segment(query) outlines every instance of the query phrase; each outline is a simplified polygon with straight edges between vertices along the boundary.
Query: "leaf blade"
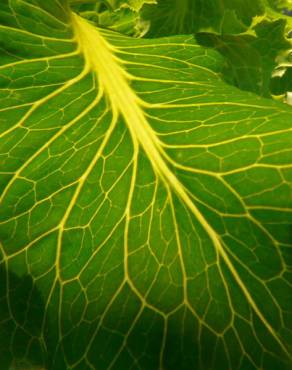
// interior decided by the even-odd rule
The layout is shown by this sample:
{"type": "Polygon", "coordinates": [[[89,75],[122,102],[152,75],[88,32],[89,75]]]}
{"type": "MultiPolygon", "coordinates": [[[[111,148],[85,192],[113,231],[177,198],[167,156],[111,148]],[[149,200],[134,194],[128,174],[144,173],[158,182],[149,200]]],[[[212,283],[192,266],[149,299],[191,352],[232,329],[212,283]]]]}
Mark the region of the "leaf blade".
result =
{"type": "MultiPolygon", "coordinates": [[[[290,108],[285,106],[244,93],[225,84],[218,76],[221,61],[217,54],[199,47],[192,38],[180,37],[154,40],[137,40],[94,28],[78,20],[75,26],[84,35],[76,37],[82,45],[69,50],[77,67],[75,75],[42,100],[37,95],[30,115],[20,118],[2,137],[1,148],[8,152],[5,174],[6,189],[2,194],[2,215],[1,232],[3,261],[11,273],[32,276],[44,302],[42,328],[46,328],[47,358],[44,363],[48,368],[85,366],[117,367],[124,363],[144,368],[175,367],[179,361],[188,369],[187,355],[198,368],[217,368],[221,360],[228,369],[241,368],[245,364],[252,368],[268,365],[272,353],[278,367],[287,365],[279,358],[289,351],[289,326],[286,321],[290,314],[283,297],[291,293],[288,276],[281,275],[289,262],[289,255],[283,252],[290,246],[289,234],[280,236],[273,226],[283,224],[285,231],[291,226],[291,181],[290,108]],[[176,348],[174,336],[178,332],[182,333],[183,351],[176,348]],[[265,210],[271,215],[274,207],[280,213],[274,214],[272,226],[264,219],[265,210]],[[266,195],[278,186],[282,199],[266,195]],[[196,338],[191,337],[185,326],[188,321],[195,330],[196,338]],[[149,345],[157,334],[159,339],[156,350],[149,345]],[[237,346],[239,354],[235,360],[231,354],[237,346]],[[145,348],[152,348],[149,357],[143,355],[145,348]],[[34,130],[38,140],[31,146],[34,130]],[[46,116],[48,103],[53,115],[46,116]],[[280,296],[275,293],[280,287],[284,290],[280,296]],[[141,327],[145,333],[145,340],[140,337],[141,327]],[[80,345],[80,338],[86,338],[86,344],[80,345]],[[216,344],[211,350],[207,342],[216,344]],[[270,302],[267,308],[262,301],[270,302]]],[[[10,297],[15,314],[9,316],[20,328],[24,322],[14,302],[12,277],[3,297],[10,297]]],[[[20,109],[12,99],[10,109],[20,109]]]]}

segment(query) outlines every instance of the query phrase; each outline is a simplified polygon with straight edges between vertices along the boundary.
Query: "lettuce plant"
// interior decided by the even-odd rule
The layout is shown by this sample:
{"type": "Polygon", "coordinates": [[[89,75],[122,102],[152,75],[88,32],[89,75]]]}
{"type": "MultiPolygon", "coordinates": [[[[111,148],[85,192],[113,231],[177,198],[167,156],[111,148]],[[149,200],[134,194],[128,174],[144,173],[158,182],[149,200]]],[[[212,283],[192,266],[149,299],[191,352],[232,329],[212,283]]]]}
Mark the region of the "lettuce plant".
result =
{"type": "Polygon", "coordinates": [[[266,0],[106,0],[0,0],[0,151],[1,155],[0,262],[0,370],[258,370],[290,370],[292,363],[292,107],[285,103],[285,92],[291,91],[290,18],[279,11],[279,3],[266,0]]]}

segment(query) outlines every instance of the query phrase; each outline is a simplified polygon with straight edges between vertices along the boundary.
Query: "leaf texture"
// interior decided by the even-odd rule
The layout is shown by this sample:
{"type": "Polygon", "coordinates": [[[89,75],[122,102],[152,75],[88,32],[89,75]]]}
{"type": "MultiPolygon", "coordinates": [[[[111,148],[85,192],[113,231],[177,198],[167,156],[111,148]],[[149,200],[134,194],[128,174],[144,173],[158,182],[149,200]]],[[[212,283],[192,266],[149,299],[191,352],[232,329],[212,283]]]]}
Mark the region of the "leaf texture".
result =
{"type": "Polygon", "coordinates": [[[5,370],[16,367],[55,369],[133,369],[232,370],[241,369],[288,370],[291,366],[291,329],[292,120],[291,107],[238,90],[219,79],[223,61],[216,52],[201,48],[190,35],[156,39],[135,39],[97,28],[70,11],[65,2],[49,0],[45,4],[40,1],[13,1],[1,3],[0,12],[3,16],[0,31],[2,54],[0,70],[1,98],[1,202],[0,223],[1,251],[0,358],[5,370]]]}

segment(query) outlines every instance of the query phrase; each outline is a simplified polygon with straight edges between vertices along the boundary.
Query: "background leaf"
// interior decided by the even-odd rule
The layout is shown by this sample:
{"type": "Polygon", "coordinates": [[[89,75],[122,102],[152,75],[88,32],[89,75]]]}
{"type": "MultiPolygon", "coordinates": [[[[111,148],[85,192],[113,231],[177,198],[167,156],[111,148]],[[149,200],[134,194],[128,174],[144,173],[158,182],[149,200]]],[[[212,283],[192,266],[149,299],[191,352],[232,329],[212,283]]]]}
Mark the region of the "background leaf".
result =
{"type": "Polygon", "coordinates": [[[227,0],[209,0],[205,1],[201,0],[159,0],[157,5],[151,5],[143,7],[143,14],[146,19],[151,21],[151,27],[148,37],[167,36],[177,34],[185,34],[194,33],[198,31],[210,31],[225,34],[239,34],[247,31],[252,23],[254,17],[264,15],[265,8],[261,0],[241,0],[237,1],[227,0]]]}
{"type": "Polygon", "coordinates": [[[92,23],[99,27],[110,29],[134,37],[143,37],[148,31],[151,23],[141,18],[139,10],[142,5],[142,2],[138,2],[131,5],[124,2],[92,1],[78,1],[72,0],[71,3],[72,9],[81,16],[87,19],[92,23]]]}
{"type": "Polygon", "coordinates": [[[270,90],[270,85],[273,72],[277,65],[277,56],[289,48],[290,44],[284,36],[285,21],[281,19],[273,22],[262,22],[254,27],[255,35],[218,35],[211,33],[200,33],[195,36],[201,45],[212,47],[219,51],[226,59],[226,64],[222,74],[228,83],[232,84],[241,89],[253,92],[263,96],[269,97],[271,95],[270,90]]]}
{"type": "Polygon", "coordinates": [[[156,0],[106,0],[112,7],[118,9],[116,8],[128,7],[133,10],[136,11],[140,11],[142,7],[146,4],[156,4],[156,0]]]}

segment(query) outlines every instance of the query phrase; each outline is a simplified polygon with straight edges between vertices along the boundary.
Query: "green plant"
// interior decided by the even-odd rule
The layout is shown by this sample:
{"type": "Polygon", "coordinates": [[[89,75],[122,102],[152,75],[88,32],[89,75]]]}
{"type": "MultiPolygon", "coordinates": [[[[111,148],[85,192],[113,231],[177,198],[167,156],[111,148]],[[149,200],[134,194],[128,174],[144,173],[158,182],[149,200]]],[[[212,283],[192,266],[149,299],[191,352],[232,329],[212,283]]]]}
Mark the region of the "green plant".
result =
{"type": "Polygon", "coordinates": [[[282,62],[292,46],[287,36],[290,19],[278,13],[273,1],[191,0],[129,1],[2,0],[0,6],[0,119],[1,123],[0,294],[0,370],[16,369],[179,370],[289,370],[292,365],[292,107],[274,98],[290,89],[289,64],[282,62]],[[272,91],[271,75],[277,68],[283,70],[272,91]]]}

